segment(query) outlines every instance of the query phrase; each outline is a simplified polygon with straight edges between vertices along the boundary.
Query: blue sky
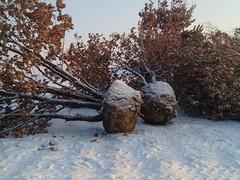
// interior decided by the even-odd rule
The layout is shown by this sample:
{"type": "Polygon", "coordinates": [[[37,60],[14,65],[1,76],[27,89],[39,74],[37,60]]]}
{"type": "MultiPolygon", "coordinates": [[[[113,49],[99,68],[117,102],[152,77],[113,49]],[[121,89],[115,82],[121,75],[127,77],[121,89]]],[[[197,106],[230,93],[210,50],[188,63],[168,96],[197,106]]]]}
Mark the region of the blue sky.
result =
{"type": "MultiPolygon", "coordinates": [[[[125,32],[129,31],[131,27],[137,24],[138,18],[138,12],[144,7],[144,3],[149,1],[147,0],[65,0],[67,13],[72,16],[75,26],[73,31],[67,34],[67,41],[72,41],[73,34],[77,32],[81,34],[86,39],[88,32],[98,32],[102,33],[106,36],[113,32],[125,32]]],[[[197,5],[194,13],[194,17],[197,21],[195,22],[206,25],[210,23],[222,30],[229,32],[233,30],[233,28],[240,25],[240,0],[187,0],[187,5],[195,4],[197,5]]]]}

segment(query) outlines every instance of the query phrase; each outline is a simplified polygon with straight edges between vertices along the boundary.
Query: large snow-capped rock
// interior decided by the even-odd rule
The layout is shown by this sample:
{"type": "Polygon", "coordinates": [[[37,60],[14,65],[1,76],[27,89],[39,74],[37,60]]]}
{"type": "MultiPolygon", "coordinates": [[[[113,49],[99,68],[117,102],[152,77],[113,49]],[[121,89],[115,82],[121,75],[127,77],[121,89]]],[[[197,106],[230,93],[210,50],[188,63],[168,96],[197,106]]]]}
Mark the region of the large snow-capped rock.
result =
{"type": "Polygon", "coordinates": [[[119,133],[132,132],[135,128],[136,122],[138,117],[140,113],[141,103],[142,103],[141,92],[135,90],[123,82],[124,81],[117,80],[112,83],[112,84],[108,90],[105,97],[103,104],[102,115],[103,113],[103,125],[105,129],[108,133],[119,133]]]}
{"type": "Polygon", "coordinates": [[[142,87],[141,90],[144,96],[143,101],[145,102],[142,104],[141,113],[143,114],[145,122],[153,124],[157,124],[164,125],[166,124],[174,118],[176,117],[176,105],[177,103],[175,94],[173,89],[168,83],[160,81],[155,82],[157,83],[150,83],[142,87]]]}

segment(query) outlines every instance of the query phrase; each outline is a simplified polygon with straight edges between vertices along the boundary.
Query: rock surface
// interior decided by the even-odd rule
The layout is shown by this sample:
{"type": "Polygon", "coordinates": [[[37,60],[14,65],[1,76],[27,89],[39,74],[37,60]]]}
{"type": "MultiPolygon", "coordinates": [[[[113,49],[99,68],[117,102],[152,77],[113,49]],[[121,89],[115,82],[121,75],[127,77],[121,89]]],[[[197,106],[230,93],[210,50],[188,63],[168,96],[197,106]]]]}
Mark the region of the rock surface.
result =
{"type": "Polygon", "coordinates": [[[175,94],[173,89],[168,83],[159,81],[155,83],[149,83],[149,84],[142,87],[141,90],[144,96],[143,101],[144,99],[144,103],[143,103],[141,108],[141,112],[144,117],[143,116],[144,121],[151,124],[155,124],[164,125],[171,121],[172,119],[176,117],[176,107],[177,103],[175,94]]]}
{"type": "Polygon", "coordinates": [[[137,119],[140,113],[141,103],[142,103],[141,92],[135,90],[123,82],[123,81],[117,80],[112,83],[112,84],[108,90],[105,97],[103,104],[102,115],[103,113],[103,125],[107,133],[121,133],[132,132],[135,128],[135,124],[136,126],[137,119]]]}

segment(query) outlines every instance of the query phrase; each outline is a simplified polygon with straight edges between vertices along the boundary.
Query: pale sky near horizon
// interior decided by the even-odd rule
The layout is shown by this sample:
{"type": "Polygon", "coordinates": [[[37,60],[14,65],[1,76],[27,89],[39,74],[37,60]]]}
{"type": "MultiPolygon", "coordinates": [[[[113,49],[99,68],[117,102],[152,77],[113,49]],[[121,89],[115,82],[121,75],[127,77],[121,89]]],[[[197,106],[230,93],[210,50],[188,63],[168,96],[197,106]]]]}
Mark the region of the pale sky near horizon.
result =
{"type": "MultiPolygon", "coordinates": [[[[66,38],[68,42],[73,40],[73,35],[77,32],[86,38],[88,33],[92,32],[95,33],[97,32],[102,33],[107,36],[113,32],[128,32],[131,28],[131,27],[136,25],[138,21],[138,12],[144,7],[144,3],[149,1],[147,0],[65,0],[66,8],[67,13],[73,18],[74,26],[74,30],[68,33],[66,38]]],[[[240,27],[240,0],[187,0],[188,7],[192,5],[192,4],[196,4],[196,8],[194,12],[194,16],[197,24],[202,24],[206,25],[211,23],[213,25],[224,31],[230,32],[236,27],[240,27]]]]}

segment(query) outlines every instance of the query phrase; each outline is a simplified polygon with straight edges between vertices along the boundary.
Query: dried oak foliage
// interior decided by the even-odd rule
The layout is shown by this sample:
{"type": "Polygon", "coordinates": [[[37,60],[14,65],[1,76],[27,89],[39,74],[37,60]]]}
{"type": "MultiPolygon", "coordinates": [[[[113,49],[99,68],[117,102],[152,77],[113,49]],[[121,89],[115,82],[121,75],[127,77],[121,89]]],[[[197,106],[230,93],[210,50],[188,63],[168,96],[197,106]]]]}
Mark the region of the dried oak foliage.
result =
{"type": "MultiPolygon", "coordinates": [[[[34,134],[39,132],[43,132],[49,120],[53,118],[65,119],[67,121],[73,121],[78,120],[94,122],[100,120],[100,115],[89,117],[83,116],[79,114],[73,116],[57,113],[64,108],[81,108],[85,107],[97,109],[101,109],[101,104],[103,97],[103,92],[89,84],[80,74],[76,75],[74,71],[74,60],[65,57],[62,40],[66,32],[73,28],[71,17],[63,12],[65,5],[63,0],[57,0],[56,4],[46,3],[45,1],[37,0],[28,1],[24,0],[1,0],[0,5],[0,79],[0,136],[21,136],[24,134],[34,134]]],[[[83,69],[86,64],[77,66],[83,69]]],[[[95,38],[91,38],[95,44],[95,38]]],[[[90,52],[86,54],[92,55],[90,52]]]]}
{"type": "Polygon", "coordinates": [[[195,6],[187,8],[182,0],[162,1],[146,3],[144,9],[139,13],[140,19],[136,28],[132,28],[131,32],[122,34],[114,33],[109,38],[105,38],[100,34],[90,34],[87,42],[76,36],[77,41],[71,44],[67,51],[63,52],[63,39],[67,31],[73,28],[71,17],[63,12],[65,5],[63,0],[57,0],[55,5],[41,0],[0,0],[0,7],[0,136],[6,136],[10,135],[19,137],[25,134],[32,134],[44,131],[48,121],[52,118],[59,118],[67,121],[78,120],[94,122],[101,120],[101,109],[104,93],[114,78],[121,78],[127,81],[133,86],[138,88],[145,84],[159,80],[168,81],[175,89],[179,103],[188,114],[204,116],[213,119],[240,119],[240,31],[237,27],[233,36],[219,30],[209,31],[200,26],[194,26],[192,15],[195,6]],[[93,108],[100,111],[97,116],[87,117],[79,114],[72,116],[59,113],[63,108],[84,108],[93,108]]]}
{"type": "Polygon", "coordinates": [[[111,61],[111,57],[113,46],[112,41],[103,37],[103,35],[99,34],[94,34],[90,33],[87,42],[84,42],[80,36],[75,35],[77,41],[71,44],[69,50],[64,54],[64,58],[67,63],[67,68],[74,72],[74,76],[81,77],[83,78],[92,85],[102,90],[106,90],[109,86],[112,79],[110,69],[111,61]]]}
{"type": "Polygon", "coordinates": [[[235,119],[240,119],[240,81],[239,74],[240,70],[239,37],[239,29],[236,29],[234,37],[218,30],[210,31],[200,26],[193,26],[192,14],[194,10],[194,6],[187,8],[182,0],[173,0],[169,2],[165,0],[157,3],[152,2],[146,3],[144,9],[139,13],[140,19],[137,28],[133,28],[130,34],[117,35],[119,42],[118,41],[117,53],[114,58],[120,67],[128,67],[140,73],[149,83],[152,77],[142,66],[142,60],[145,60],[151,70],[155,75],[157,80],[166,80],[173,86],[176,92],[179,103],[188,114],[196,116],[202,116],[217,120],[230,118],[235,119]]]}

